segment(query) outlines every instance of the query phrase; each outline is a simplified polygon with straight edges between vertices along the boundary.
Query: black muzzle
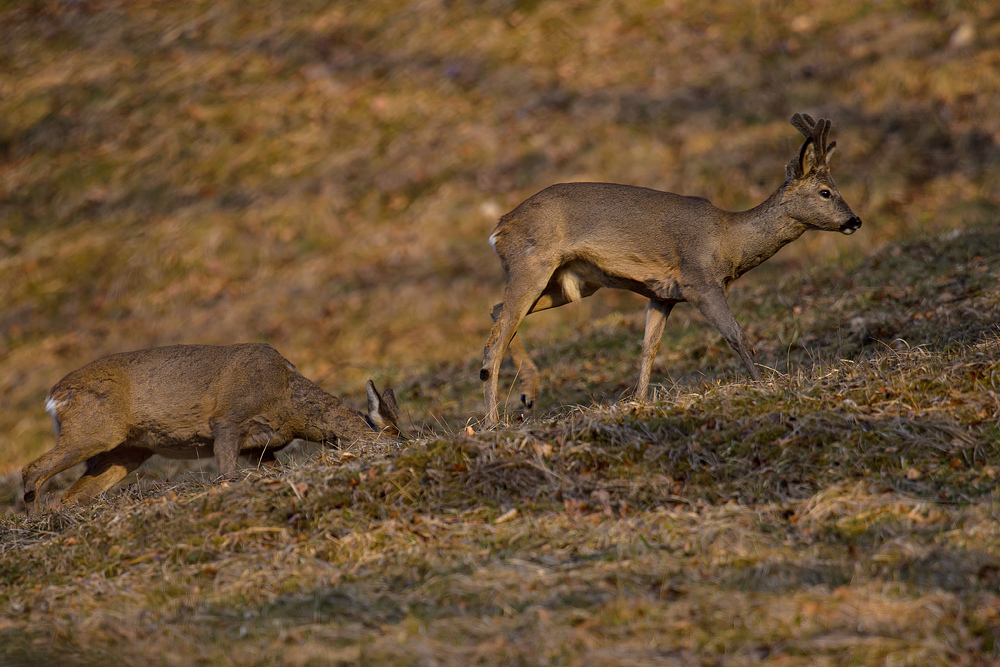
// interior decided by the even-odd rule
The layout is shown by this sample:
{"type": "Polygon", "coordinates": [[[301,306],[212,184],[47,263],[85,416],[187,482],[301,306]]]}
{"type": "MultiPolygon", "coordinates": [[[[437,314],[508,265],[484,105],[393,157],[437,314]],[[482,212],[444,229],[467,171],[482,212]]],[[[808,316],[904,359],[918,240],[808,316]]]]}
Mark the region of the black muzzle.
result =
{"type": "Polygon", "coordinates": [[[856,216],[850,220],[842,225],[841,224],[840,230],[843,234],[848,235],[852,234],[856,231],[862,226],[862,220],[856,216]]]}

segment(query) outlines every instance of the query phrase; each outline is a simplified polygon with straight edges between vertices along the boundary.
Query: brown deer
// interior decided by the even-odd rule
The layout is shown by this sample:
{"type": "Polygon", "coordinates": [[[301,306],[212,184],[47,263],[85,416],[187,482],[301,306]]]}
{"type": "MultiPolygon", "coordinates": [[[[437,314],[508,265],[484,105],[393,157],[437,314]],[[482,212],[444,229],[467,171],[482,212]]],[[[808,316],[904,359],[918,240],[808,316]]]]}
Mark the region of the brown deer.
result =
{"type": "Polygon", "coordinates": [[[482,371],[488,426],[498,423],[498,370],[508,349],[521,377],[521,401],[531,409],[538,392],[538,370],[515,333],[526,315],[579,300],[604,287],[629,290],[649,298],[636,397],[644,401],[667,317],[676,302],[692,302],[738,354],[753,380],[761,379],[746,336],[729,309],[724,293],[730,283],[809,229],[854,233],[863,223],[843,199],[830,174],[829,161],[836,143],[825,143],[832,123],[822,117],[817,123],[806,114],[795,114],[789,122],[806,137],[797,155],[787,165],[785,182],[760,205],[744,212],[720,210],[705,199],[626,185],[606,183],[569,183],[553,185],[532,196],[501,218],[489,240],[502,262],[506,277],[504,301],[492,309],[494,323],[485,347],[482,371]]]}
{"type": "Polygon", "coordinates": [[[237,473],[239,454],[264,462],[274,462],[274,453],[296,438],[345,446],[381,436],[399,437],[398,407],[391,388],[379,395],[371,379],[367,383],[368,415],[344,407],[339,400],[308,379],[268,344],[179,345],[108,355],[64,376],[49,392],[45,407],[53,418],[58,445],[23,468],[24,500],[29,513],[35,512],[41,487],[50,477],[82,461],[87,461],[86,472],[63,494],[63,502],[87,503],[115,485],[154,454],[176,459],[203,458],[214,452],[221,476],[232,477],[237,473]]]}

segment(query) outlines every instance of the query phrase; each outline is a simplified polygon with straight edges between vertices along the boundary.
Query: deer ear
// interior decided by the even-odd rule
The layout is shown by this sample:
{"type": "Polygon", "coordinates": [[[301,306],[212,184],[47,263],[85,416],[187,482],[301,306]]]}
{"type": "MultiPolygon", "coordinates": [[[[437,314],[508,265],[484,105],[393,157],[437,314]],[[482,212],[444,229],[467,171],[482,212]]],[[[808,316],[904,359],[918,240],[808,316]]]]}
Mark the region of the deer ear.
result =
{"type": "Polygon", "coordinates": [[[381,402],[383,407],[388,413],[388,414],[394,418],[398,415],[399,409],[393,390],[387,387],[385,391],[382,393],[381,402]]]}
{"type": "Polygon", "coordinates": [[[825,162],[829,165],[829,160],[836,148],[836,141],[834,141],[827,145],[825,156],[825,162]]]}
{"type": "Polygon", "coordinates": [[[806,176],[817,167],[819,163],[815,143],[811,140],[807,140],[800,149],[799,160],[799,167],[801,174],[800,178],[806,176]]]}
{"type": "Polygon", "coordinates": [[[372,380],[368,379],[366,388],[368,407],[368,416],[376,426],[380,427],[384,426],[383,420],[380,414],[381,402],[378,392],[372,380]]]}

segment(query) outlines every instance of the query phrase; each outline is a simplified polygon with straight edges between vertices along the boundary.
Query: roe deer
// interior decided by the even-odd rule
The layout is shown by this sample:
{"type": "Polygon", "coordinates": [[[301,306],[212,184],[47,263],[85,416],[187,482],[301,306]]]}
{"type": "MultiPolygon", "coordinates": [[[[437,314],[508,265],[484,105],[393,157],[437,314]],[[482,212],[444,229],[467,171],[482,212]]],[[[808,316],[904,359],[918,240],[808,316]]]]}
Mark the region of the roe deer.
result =
{"type": "Polygon", "coordinates": [[[810,229],[854,233],[863,223],[844,201],[830,174],[829,161],[836,143],[825,143],[832,123],[822,117],[817,123],[807,114],[795,114],[789,122],[806,137],[797,155],[787,164],[785,181],[765,202],[750,210],[738,212],[723,211],[704,199],[626,185],[603,183],[571,183],[552,185],[531,197],[502,217],[489,240],[502,262],[506,277],[504,301],[492,309],[494,323],[485,347],[482,371],[488,425],[496,425],[498,418],[498,370],[508,348],[521,377],[521,401],[530,409],[538,393],[538,370],[515,334],[526,314],[564,305],[591,295],[602,287],[625,289],[649,298],[639,376],[634,395],[641,401],[646,398],[650,374],[667,318],[674,304],[684,301],[694,304],[739,355],[753,380],[761,379],[746,336],[728,308],[724,292],[731,282],[810,229]]]}
{"type": "Polygon", "coordinates": [[[374,440],[380,433],[399,438],[398,407],[391,388],[380,396],[371,380],[367,382],[368,415],[343,406],[339,400],[305,377],[273,348],[265,344],[237,344],[224,346],[178,345],[107,355],[67,375],[50,390],[45,407],[52,416],[58,440],[56,447],[23,467],[24,498],[29,514],[36,510],[40,488],[52,476],[80,462],[87,461],[86,473],[64,493],[63,502],[88,502],[116,484],[154,454],[176,459],[198,459],[214,452],[221,476],[231,477],[237,472],[239,454],[272,463],[275,452],[297,438],[341,445],[374,440]]]}

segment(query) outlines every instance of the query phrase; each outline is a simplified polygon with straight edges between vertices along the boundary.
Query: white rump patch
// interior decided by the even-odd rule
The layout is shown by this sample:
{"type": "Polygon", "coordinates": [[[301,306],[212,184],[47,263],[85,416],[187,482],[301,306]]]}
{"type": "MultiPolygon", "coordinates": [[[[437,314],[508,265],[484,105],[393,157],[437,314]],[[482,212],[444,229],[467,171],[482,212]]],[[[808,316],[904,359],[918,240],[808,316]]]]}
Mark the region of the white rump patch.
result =
{"type": "Polygon", "coordinates": [[[48,397],[45,404],[47,412],[54,418],[56,418],[58,411],[63,407],[63,402],[57,400],[51,397],[48,397]]]}
{"type": "Polygon", "coordinates": [[[60,424],[58,416],[58,413],[64,405],[64,402],[58,401],[52,397],[48,397],[45,404],[47,413],[48,412],[53,420],[54,431],[57,436],[60,434],[60,424]]]}
{"type": "Polygon", "coordinates": [[[496,244],[496,232],[494,232],[489,238],[489,243],[495,252],[497,251],[496,244]]]}

